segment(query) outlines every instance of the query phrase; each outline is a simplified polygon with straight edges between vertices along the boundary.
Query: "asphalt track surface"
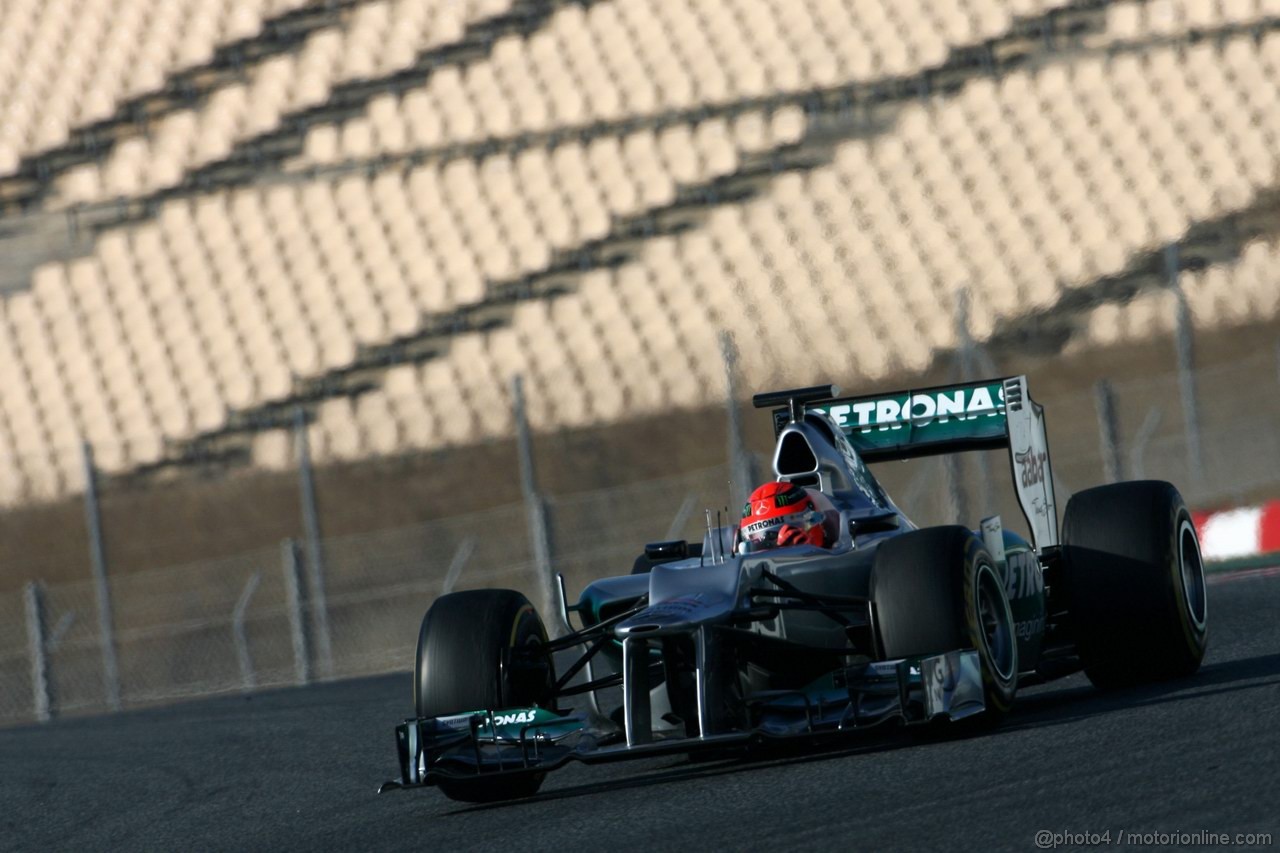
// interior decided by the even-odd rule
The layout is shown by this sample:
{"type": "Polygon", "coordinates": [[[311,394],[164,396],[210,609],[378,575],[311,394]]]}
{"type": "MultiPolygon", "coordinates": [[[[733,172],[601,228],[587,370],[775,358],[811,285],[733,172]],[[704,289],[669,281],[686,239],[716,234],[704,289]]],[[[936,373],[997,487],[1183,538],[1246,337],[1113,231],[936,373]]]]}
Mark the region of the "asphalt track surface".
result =
{"type": "Polygon", "coordinates": [[[678,757],[587,767],[573,764],[551,775],[537,799],[479,808],[450,802],[435,790],[373,793],[395,768],[392,727],[411,705],[408,675],[367,679],[0,731],[0,848],[7,850],[416,850],[915,849],[1034,850],[1037,831],[1112,834],[1113,840],[1127,832],[1269,832],[1280,848],[1280,577],[1256,574],[1216,580],[1210,588],[1210,649],[1199,675],[1178,683],[1102,694],[1080,676],[1020,693],[1017,709],[998,732],[927,744],[898,735],[824,751],[695,764],[678,757]]]}

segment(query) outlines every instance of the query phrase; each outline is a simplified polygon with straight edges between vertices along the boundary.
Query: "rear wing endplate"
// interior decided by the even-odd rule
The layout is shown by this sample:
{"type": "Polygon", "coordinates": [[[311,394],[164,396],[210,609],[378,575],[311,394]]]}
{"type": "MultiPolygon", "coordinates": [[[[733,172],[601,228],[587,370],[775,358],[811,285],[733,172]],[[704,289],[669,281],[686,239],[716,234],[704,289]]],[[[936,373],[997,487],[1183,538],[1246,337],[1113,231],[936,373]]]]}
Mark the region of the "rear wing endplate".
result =
{"type": "Polygon", "coordinates": [[[758,396],[757,406],[775,405],[786,400],[787,407],[774,409],[775,436],[793,419],[807,411],[822,413],[838,427],[865,462],[906,459],[971,450],[1008,448],[1015,490],[1038,552],[1059,544],[1059,530],[1043,408],[1029,397],[1025,375],[960,384],[866,396],[837,398],[834,386],[824,399],[816,393],[819,389],[800,389],[791,400],[786,392],[758,396]]]}

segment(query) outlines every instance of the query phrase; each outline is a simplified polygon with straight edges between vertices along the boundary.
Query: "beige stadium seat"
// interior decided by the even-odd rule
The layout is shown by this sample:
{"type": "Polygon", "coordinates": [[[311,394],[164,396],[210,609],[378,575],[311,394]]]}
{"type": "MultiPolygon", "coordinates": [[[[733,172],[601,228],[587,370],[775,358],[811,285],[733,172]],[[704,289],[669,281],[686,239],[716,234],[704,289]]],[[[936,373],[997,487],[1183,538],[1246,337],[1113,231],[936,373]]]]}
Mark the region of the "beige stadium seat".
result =
{"type": "Polygon", "coordinates": [[[91,258],[74,261],[68,267],[67,276],[85,317],[85,345],[100,373],[104,394],[120,434],[114,443],[121,446],[126,439],[125,428],[128,414],[148,411],[140,390],[141,384],[135,372],[133,356],[126,348],[123,329],[116,306],[108,292],[100,264],[91,258]]]}
{"type": "Polygon", "coordinates": [[[432,432],[440,443],[459,445],[467,443],[472,439],[476,416],[461,393],[461,387],[451,358],[431,361],[422,367],[420,384],[427,409],[431,412],[434,418],[432,432]]]}
{"type": "Polygon", "coordinates": [[[0,453],[5,459],[10,460],[10,464],[0,467],[0,505],[7,508],[21,505],[28,489],[27,480],[17,459],[16,445],[1,421],[0,423],[0,453]]]}
{"type": "Polygon", "coordinates": [[[254,466],[271,471],[283,471],[291,469],[294,465],[294,456],[292,435],[289,430],[277,429],[257,432],[252,438],[252,458],[254,466]]]}
{"type": "Polygon", "coordinates": [[[434,422],[420,383],[419,369],[412,365],[401,365],[388,370],[383,381],[382,393],[386,395],[389,408],[400,427],[400,437],[403,447],[397,449],[417,449],[431,446],[434,435],[434,422]]]}
{"type": "Polygon", "coordinates": [[[9,317],[20,354],[24,361],[45,438],[52,452],[56,453],[79,446],[82,433],[69,398],[69,393],[49,335],[47,319],[41,312],[39,303],[29,291],[10,297],[8,305],[9,317]]]}
{"type": "Polygon", "coordinates": [[[317,425],[324,434],[323,443],[317,443],[314,456],[316,462],[339,461],[351,460],[359,457],[363,449],[364,438],[354,412],[352,400],[345,398],[332,398],[321,403],[317,411],[317,425]]]}
{"type": "Polygon", "coordinates": [[[368,119],[372,135],[371,148],[377,151],[401,151],[410,148],[410,139],[408,127],[399,109],[398,99],[390,92],[376,97],[370,101],[368,109],[368,119]]]}
{"type": "Polygon", "coordinates": [[[354,415],[359,425],[363,440],[362,454],[373,455],[389,455],[402,449],[402,436],[403,430],[398,418],[385,393],[366,393],[356,399],[354,415]]]}
{"type": "Polygon", "coordinates": [[[591,172],[600,180],[602,196],[610,213],[616,216],[627,216],[639,210],[640,196],[639,189],[633,177],[628,171],[620,140],[615,137],[600,137],[590,141],[587,145],[586,155],[591,172]]]}
{"type": "Polygon", "coordinates": [[[612,302],[605,294],[612,295],[614,287],[611,272],[600,271],[585,277],[580,286],[581,302],[586,322],[593,325],[597,331],[601,357],[594,363],[583,366],[592,376],[590,387],[590,413],[595,422],[610,422],[623,417],[627,409],[627,393],[622,383],[623,373],[618,366],[621,359],[636,356],[642,344],[631,335],[626,319],[618,315],[618,304],[615,298],[612,302]]]}
{"type": "Polygon", "coordinates": [[[653,112],[659,107],[659,93],[651,74],[642,57],[642,49],[635,43],[635,39],[617,5],[612,3],[602,3],[587,7],[585,24],[603,62],[609,70],[611,82],[616,88],[620,108],[625,115],[641,115],[653,112]]]}
{"type": "Polygon", "coordinates": [[[500,328],[493,332],[456,339],[452,342],[451,353],[460,363],[458,371],[459,377],[468,389],[467,402],[475,417],[475,438],[498,436],[509,432],[513,422],[510,409],[510,381],[512,376],[525,370],[521,344],[515,331],[509,328],[500,328]]]}

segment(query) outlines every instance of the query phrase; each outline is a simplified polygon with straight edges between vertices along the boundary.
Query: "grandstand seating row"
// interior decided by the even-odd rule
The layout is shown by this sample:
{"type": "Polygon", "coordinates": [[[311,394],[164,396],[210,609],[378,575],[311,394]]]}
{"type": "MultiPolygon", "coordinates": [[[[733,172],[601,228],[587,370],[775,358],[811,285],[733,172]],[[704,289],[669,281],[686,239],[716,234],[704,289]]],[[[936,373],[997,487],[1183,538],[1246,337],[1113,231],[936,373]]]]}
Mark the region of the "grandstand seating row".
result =
{"type": "Polygon", "coordinates": [[[109,117],[118,103],[131,96],[161,88],[168,72],[208,61],[218,44],[257,34],[264,18],[298,7],[305,0],[11,0],[4,5],[0,41],[0,176],[15,169],[21,155],[62,144],[72,128],[109,117]]]}
{"type": "MultiPolygon", "coordinates": [[[[951,47],[979,43],[1008,31],[1014,14],[1037,14],[1062,2],[1041,0],[1012,7],[987,0],[910,8],[900,3],[836,0],[791,6],[772,0],[720,0],[688,6],[645,0],[612,0],[587,6],[567,4],[536,34],[498,39],[490,57],[462,66],[441,66],[418,87],[373,98],[365,114],[340,125],[322,122],[307,134],[305,152],[294,167],[368,157],[721,103],[908,74],[943,63],[951,47]]],[[[487,0],[469,6],[461,17],[424,0],[382,0],[357,7],[347,27],[315,32],[300,52],[271,59],[252,70],[247,82],[217,91],[207,104],[170,115],[147,134],[123,142],[105,163],[82,165],[59,181],[62,202],[85,202],[175,186],[188,171],[226,157],[237,143],[277,129],[284,116],[322,104],[335,85],[352,80],[385,77],[412,66],[418,54],[458,39],[466,24],[507,11],[511,0],[487,0]]],[[[1255,22],[1276,12],[1271,1],[1222,3],[1212,0],[1157,2],[1116,3],[1108,8],[1108,40],[1133,40],[1198,27],[1255,22]]]]}
{"type": "Polygon", "coordinates": [[[311,34],[299,51],[270,58],[249,70],[245,81],[216,90],[207,102],[176,111],[160,120],[148,133],[125,140],[102,164],[92,163],[75,168],[59,181],[58,195],[61,202],[88,202],[116,196],[127,196],[178,184],[187,171],[227,156],[237,142],[278,128],[282,116],[323,105],[339,82],[391,74],[411,66],[420,51],[457,40],[468,23],[508,11],[512,0],[474,0],[468,3],[449,3],[438,0],[376,0],[356,6],[344,28],[323,28],[311,34]]]}

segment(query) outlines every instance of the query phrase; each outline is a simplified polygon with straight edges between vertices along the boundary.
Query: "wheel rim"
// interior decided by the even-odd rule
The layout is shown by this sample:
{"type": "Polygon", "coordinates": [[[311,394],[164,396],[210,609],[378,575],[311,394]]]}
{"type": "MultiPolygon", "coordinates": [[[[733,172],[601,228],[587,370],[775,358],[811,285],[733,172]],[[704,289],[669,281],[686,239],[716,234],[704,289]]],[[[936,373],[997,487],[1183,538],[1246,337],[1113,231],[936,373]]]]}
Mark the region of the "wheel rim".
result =
{"type": "Polygon", "coordinates": [[[1011,617],[1007,602],[1002,593],[998,580],[990,567],[984,564],[978,569],[976,602],[980,635],[995,675],[1002,681],[1010,681],[1014,676],[1015,649],[1011,617]]]}
{"type": "Polygon", "coordinates": [[[1194,527],[1190,520],[1184,518],[1180,526],[1179,535],[1179,571],[1187,612],[1197,630],[1202,630],[1206,624],[1207,610],[1207,598],[1202,559],[1194,527]]]}

